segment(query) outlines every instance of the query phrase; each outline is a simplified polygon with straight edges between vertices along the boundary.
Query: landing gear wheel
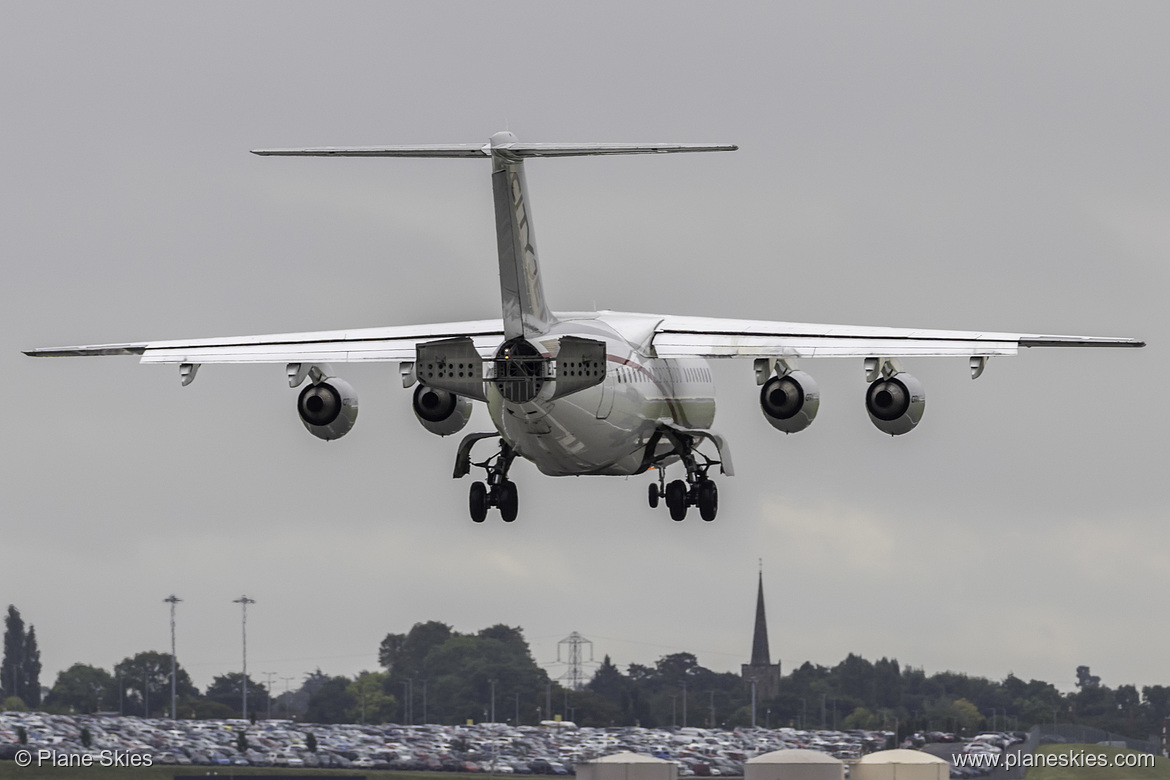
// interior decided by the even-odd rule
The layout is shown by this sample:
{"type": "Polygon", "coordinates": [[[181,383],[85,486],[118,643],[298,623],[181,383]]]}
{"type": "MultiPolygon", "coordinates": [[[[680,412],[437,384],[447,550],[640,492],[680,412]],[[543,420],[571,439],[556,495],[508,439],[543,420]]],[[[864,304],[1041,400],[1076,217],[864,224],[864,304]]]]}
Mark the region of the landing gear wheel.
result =
{"type": "Polygon", "coordinates": [[[666,504],[670,512],[671,518],[676,522],[684,520],[687,512],[687,485],[681,480],[674,480],[666,486],[665,499],[666,504]]]}
{"type": "Polygon", "coordinates": [[[511,523],[516,519],[518,512],[518,491],[515,483],[505,480],[500,483],[497,487],[498,493],[497,502],[503,521],[507,523],[511,523]]]}
{"type": "Polygon", "coordinates": [[[472,483],[469,490],[469,509],[472,521],[480,524],[485,521],[488,508],[488,499],[486,486],[481,482],[477,481],[472,483]]]}
{"type": "Polygon", "coordinates": [[[658,508],[660,496],[658,486],[653,483],[649,485],[648,496],[648,502],[651,509],[658,508]]]}
{"type": "Polygon", "coordinates": [[[698,483],[697,488],[697,503],[703,520],[709,522],[714,520],[716,516],[718,508],[718,493],[716,485],[713,481],[705,480],[698,483]]]}

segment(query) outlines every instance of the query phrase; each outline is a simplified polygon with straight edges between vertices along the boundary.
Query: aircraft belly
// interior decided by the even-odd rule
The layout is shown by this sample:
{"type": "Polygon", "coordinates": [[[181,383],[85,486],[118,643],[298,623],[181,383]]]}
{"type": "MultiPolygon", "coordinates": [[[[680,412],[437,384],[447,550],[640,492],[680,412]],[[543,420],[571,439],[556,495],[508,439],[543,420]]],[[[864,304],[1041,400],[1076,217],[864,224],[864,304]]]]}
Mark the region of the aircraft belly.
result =
{"type": "Polygon", "coordinates": [[[502,402],[488,404],[500,433],[520,456],[534,463],[541,472],[550,476],[589,475],[630,475],[642,472],[644,449],[656,427],[611,388],[612,404],[604,420],[597,416],[602,393],[600,388],[591,388],[551,402],[537,402],[519,405],[502,402]]]}
{"type": "Polygon", "coordinates": [[[560,323],[552,328],[548,336],[575,335],[606,340],[608,348],[608,365],[603,383],[550,401],[551,385],[529,403],[505,402],[492,382],[486,385],[488,408],[498,431],[519,456],[533,463],[542,473],[552,476],[585,475],[631,475],[642,473],[649,462],[669,463],[670,445],[661,441],[649,457],[646,448],[664,423],[691,429],[706,429],[712,424],[715,410],[714,390],[705,361],[648,359],[635,354],[628,343],[594,324],[588,329],[581,323],[560,323]]]}

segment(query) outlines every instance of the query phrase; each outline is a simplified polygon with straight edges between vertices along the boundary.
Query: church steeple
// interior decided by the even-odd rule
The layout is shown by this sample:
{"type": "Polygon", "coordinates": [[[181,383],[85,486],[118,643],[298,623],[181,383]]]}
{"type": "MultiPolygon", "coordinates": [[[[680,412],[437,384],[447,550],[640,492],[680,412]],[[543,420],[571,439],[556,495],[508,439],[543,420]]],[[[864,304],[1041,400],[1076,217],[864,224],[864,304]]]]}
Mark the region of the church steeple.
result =
{"type": "Polygon", "coordinates": [[[779,692],[781,672],[780,664],[771,664],[767,630],[762,578],[762,560],[758,581],[755,621],[752,647],[751,662],[741,666],[741,674],[746,686],[753,689],[761,700],[773,699],[779,692]]]}
{"type": "Polygon", "coordinates": [[[751,659],[751,666],[767,666],[771,665],[768,641],[763,589],[762,582],[762,569],[759,574],[759,579],[755,620],[751,659]]]}

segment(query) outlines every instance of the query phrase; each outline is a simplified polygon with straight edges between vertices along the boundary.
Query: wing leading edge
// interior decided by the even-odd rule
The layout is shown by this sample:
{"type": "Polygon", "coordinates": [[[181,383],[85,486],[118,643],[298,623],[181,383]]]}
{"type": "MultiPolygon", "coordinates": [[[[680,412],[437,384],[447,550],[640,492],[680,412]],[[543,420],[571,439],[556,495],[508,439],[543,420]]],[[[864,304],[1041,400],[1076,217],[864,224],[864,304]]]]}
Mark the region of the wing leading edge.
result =
{"type": "MultiPolygon", "coordinates": [[[[656,355],[663,358],[756,358],[990,356],[1016,355],[1021,347],[1144,347],[1146,342],[1132,338],[893,328],[603,312],[600,318],[654,324],[651,344],[656,355]]],[[[470,321],[332,331],[27,349],[24,354],[35,357],[138,355],[143,363],[173,364],[192,363],[270,363],[306,361],[361,362],[411,361],[420,342],[460,336],[471,337],[482,356],[489,356],[504,336],[501,320],[470,321]]]]}
{"type": "Polygon", "coordinates": [[[481,355],[490,355],[503,336],[501,320],[480,320],[407,326],[396,326],[350,330],[145,342],[139,343],[43,348],[25,351],[26,356],[41,357],[139,355],[142,363],[164,364],[319,362],[378,362],[415,360],[415,347],[422,342],[451,337],[471,337],[481,355]]]}
{"type": "Polygon", "coordinates": [[[1144,347],[1144,341],[1130,338],[915,329],[723,319],[718,318],[665,316],[660,319],[653,337],[653,346],[658,357],[754,358],[989,356],[1016,355],[1020,347],[1144,347]]]}

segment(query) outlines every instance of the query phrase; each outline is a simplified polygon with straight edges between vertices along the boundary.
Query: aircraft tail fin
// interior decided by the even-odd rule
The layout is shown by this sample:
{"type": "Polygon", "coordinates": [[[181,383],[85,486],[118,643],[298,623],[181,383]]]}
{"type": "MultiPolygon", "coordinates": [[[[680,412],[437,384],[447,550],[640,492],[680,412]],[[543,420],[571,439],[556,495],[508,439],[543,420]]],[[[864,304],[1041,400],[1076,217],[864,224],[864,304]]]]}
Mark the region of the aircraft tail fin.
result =
{"type": "Polygon", "coordinates": [[[266,156],[418,157],[425,158],[491,158],[493,165],[492,173],[504,331],[507,339],[543,335],[556,321],[544,298],[523,164],[525,158],[725,151],[735,151],[738,146],[717,144],[521,143],[510,132],[501,132],[492,136],[487,144],[458,144],[410,146],[352,147],[325,147],[290,149],[256,149],[253,153],[266,156]]]}

